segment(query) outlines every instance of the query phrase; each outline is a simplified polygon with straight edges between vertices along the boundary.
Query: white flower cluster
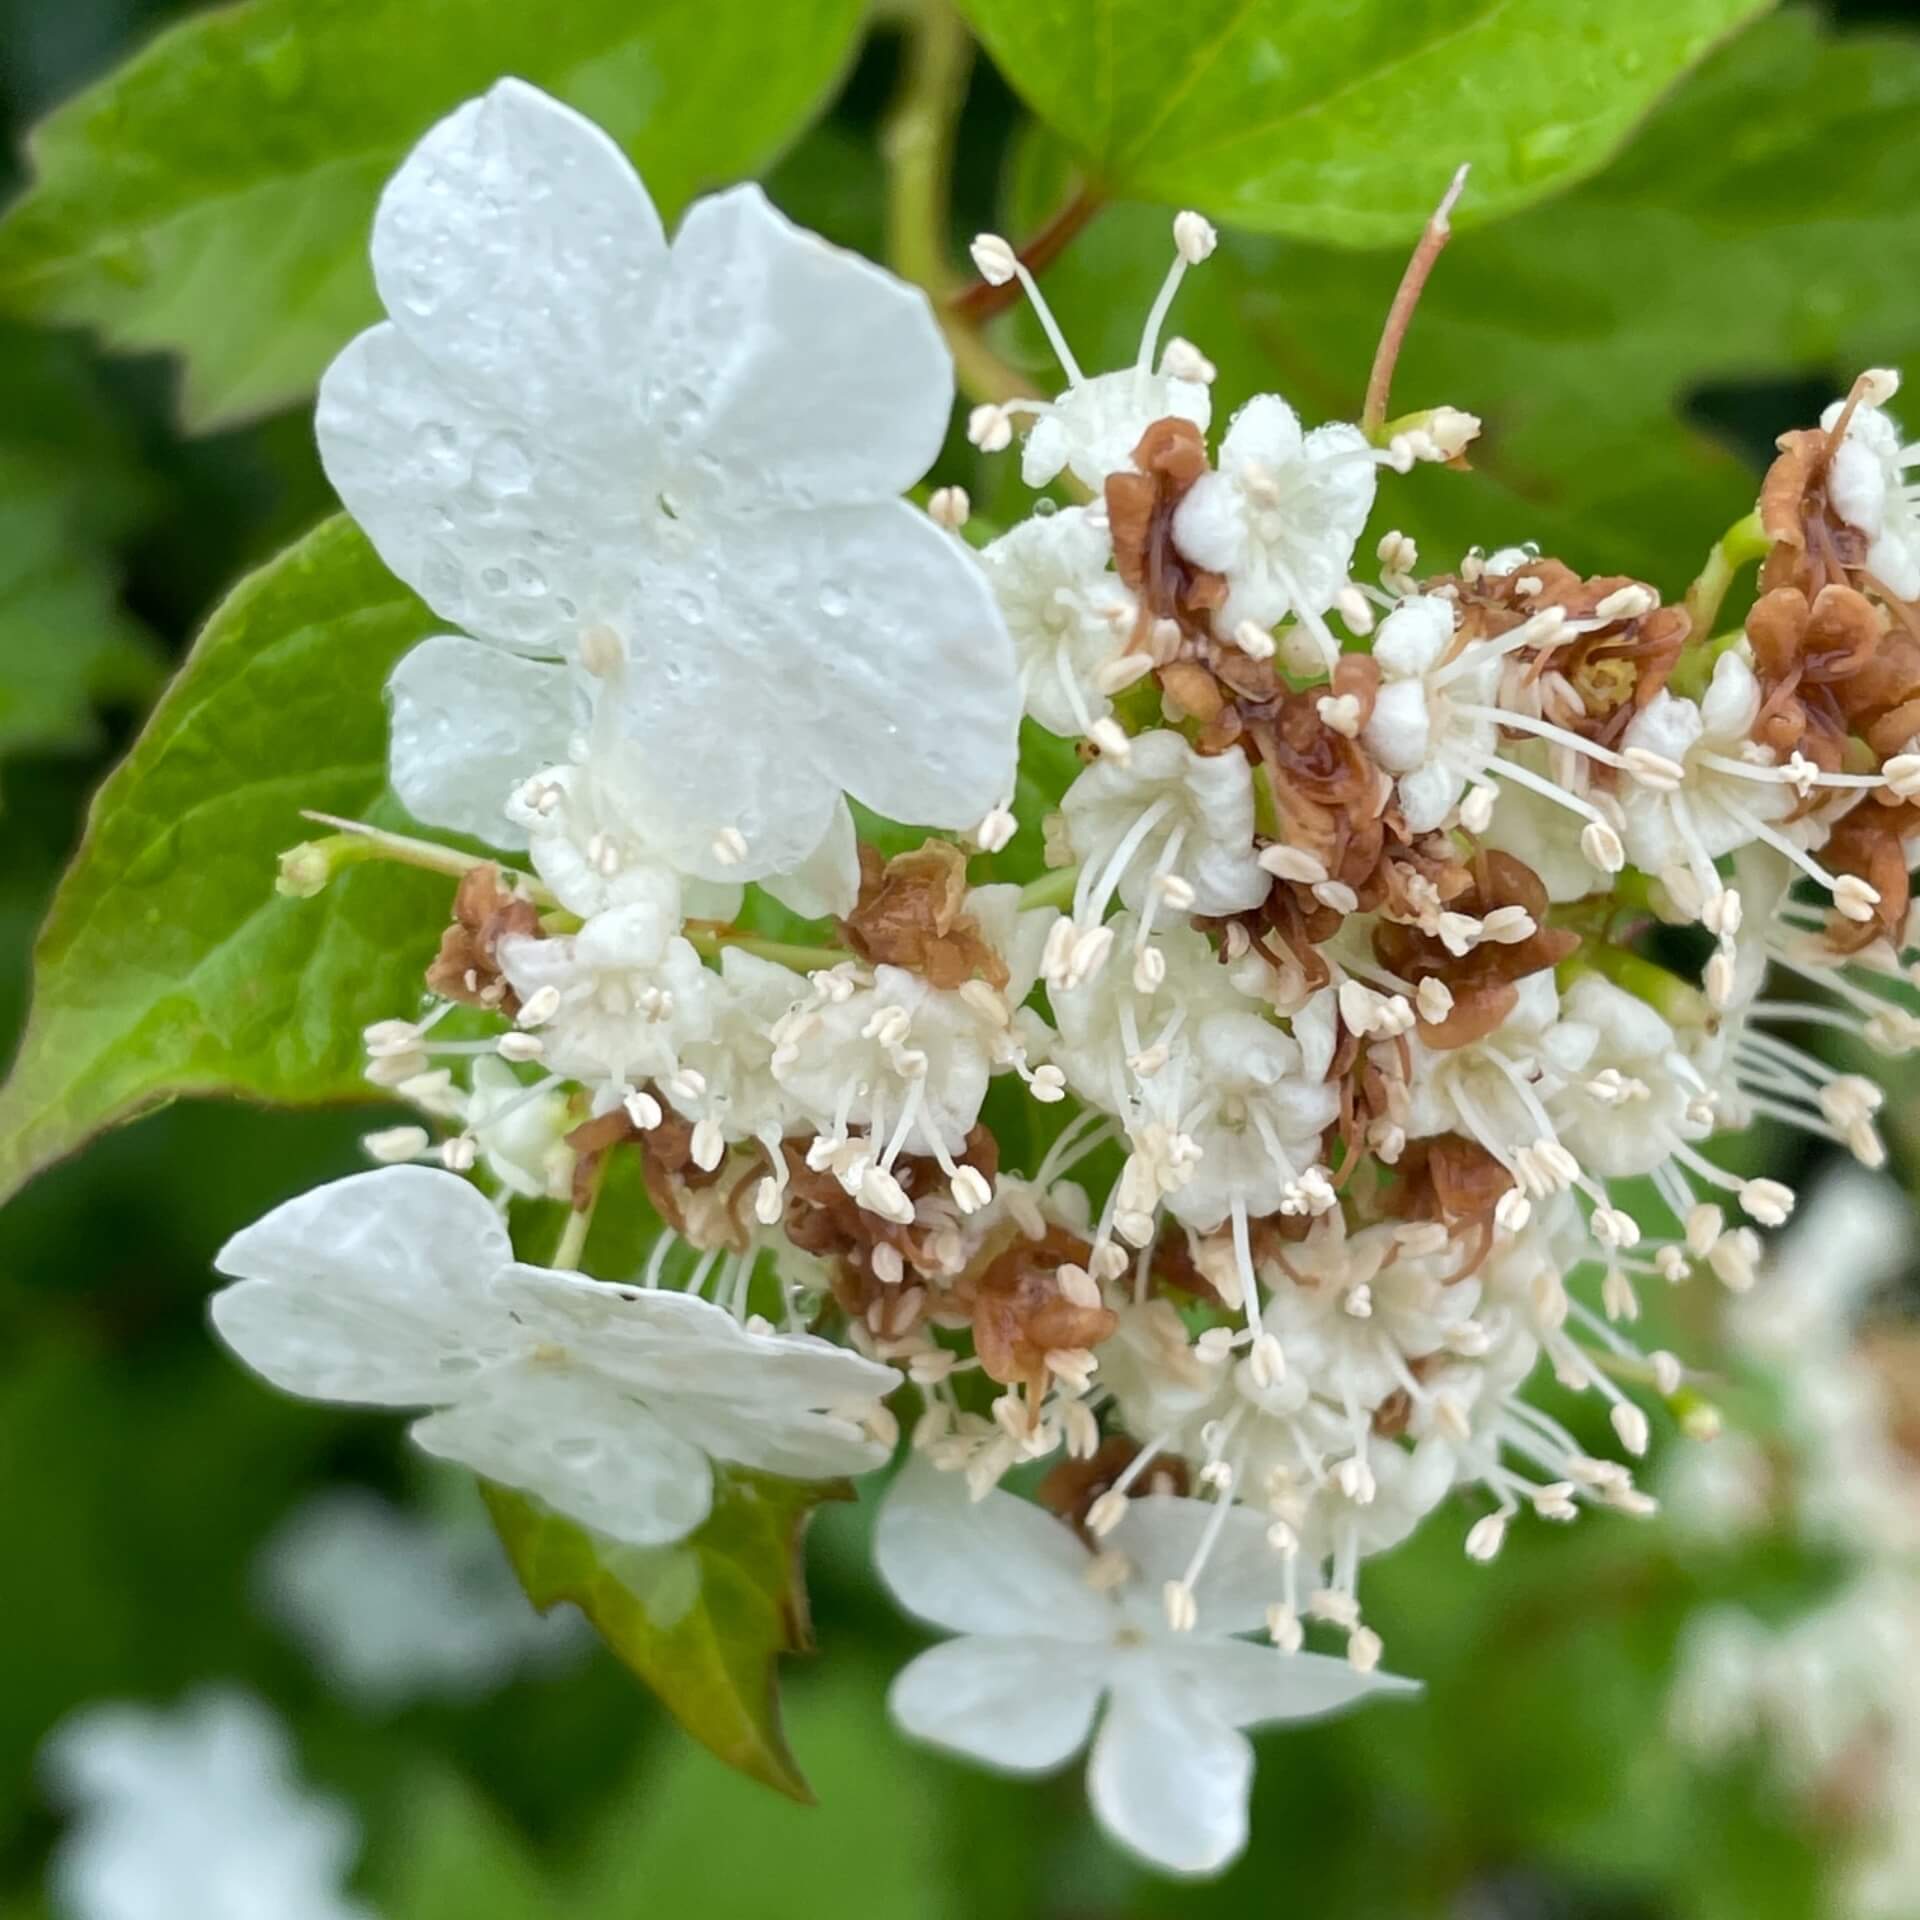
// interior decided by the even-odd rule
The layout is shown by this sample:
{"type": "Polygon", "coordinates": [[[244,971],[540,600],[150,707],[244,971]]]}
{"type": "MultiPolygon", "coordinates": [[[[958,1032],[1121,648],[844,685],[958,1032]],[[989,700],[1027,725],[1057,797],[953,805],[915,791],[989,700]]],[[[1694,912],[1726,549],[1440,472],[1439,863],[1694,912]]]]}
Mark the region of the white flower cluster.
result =
{"type": "MultiPolygon", "coordinates": [[[[525,872],[378,834],[376,850],[462,874],[425,1012],[368,1029],[369,1075],[422,1114],[369,1140],[381,1167],[290,1202],[227,1246],[214,1321],[237,1353],[284,1388],[321,1399],[419,1409],[416,1442],[628,1544],[675,1540],[707,1518],[718,1468],[825,1477],[881,1465],[909,1390],[917,1464],[888,1498],[879,1559],[907,1605],[970,1638],[902,1678],[905,1725],[1002,1765],[1044,1768],[1094,1737],[1092,1795],[1112,1832],[1163,1867],[1215,1871],[1244,1837],[1249,1722],[1320,1712],[1392,1683],[1360,1597],[1361,1564],[1454,1500],[1471,1556],[1492,1560],[1515,1516],[1652,1508],[1632,1478],[1529,1397],[1541,1372],[1598,1401],[1626,1455],[1650,1444],[1638,1388],[1679,1395],[1683,1363],[1628,1341],[1642,1286],[1704,1269],[1742,1290],[1792,1191],[1723,1169],[1711,1139],[1764,1117],[1879,1162],[1875,1088],[1780,1038],[1786,1020],[1909,1046],[1907,876],[1920,782],[1920,663],[1898,595],[1920,547],[1877,374],[1819,429],[1789,438],[1760,503],[1769,552],[1747,631],[1710,632],[1715,608],[1509,546],[1424,578],[1413,542],[1391,531],[1356,565],[1381,474],[1461,458],[1480,423],[1454,408],[1309,430],[1277,394],[1250,399],[1210,449],[1212,367],[1161,327],[1216,235],[1188,212],[1133,367],[1087,376],[1007,241],[976,242],[981,274],[1031,294],[1068,379],[1057,398],[978,406],[968,432],[1052,496],[975,555],[958,489],[903,504],[941,445],[953,375],[924,296],[793,229],[749,187],[695,205],[669,248],[640,183],[602,134],[529,87],[507,82],[429,132],[382,199],[373,256],[390,319],[351,345],[324,382],[318,428],[329,473],[389,564],[460,633],[425,641],[394,674],[393,779],[420,818],[527,854],[525,872]],[[664,1226],[638,1270],[606,1282],[578,1271],[602,1181],[636,1163],[664,1226]],[[1045,844],[1026,885],[975,883],[967,845],[937,835],[890,860],[858,841],[847,799],[1000,855],[1024,826],[1045,844]],[[1081,742],[1082,770],[1045,818],[1012,811],[1020,717],[1081,742]],[[573,1206],[550,1267],[518,1258],[503,1215],[540,1198],[573,1206]],[[1024,1094],[1044,1152],[1017,1169],[984,1116],[995,1079],[1024,1094]],[[763,895],[824,926],[810,946],[759,938],[763,895]],[[1047,1516],[998,1488],[1013,1466],[1052,1459],[1047,1516]],[[1819,997],[1765,998],[1769,964],[1819,997]]],[[[288,856],[293,891],[325,884],[319,843],[288,856]]]]}
{"type": "Polygon", "coordinates": [[[1912,1221],[1897,1193],[1857,1172],[1825,1179],[1769,1261],[1755,1290],[1729,1315],[1732,1348],[1782,1396],[1781,1447],[1729,1430],[1715,1446],[1682,1458],[1667,1490],[1672,1519],[1704,1544],[1727,1547],[1784,1529],[1820,1557],[1839,1555],[1847,1571],[1825,1598],[1785,1623],[1767,1624],[1738,1605],[1715,1605],[1693,1615],[1681,1642],[1671,1706],[1674,1729],[1690,1750],[1719,1761],[1750,1741],[1763,1743],[1780,1790],[1836,1826],[1834,1911],[1853,1920],[1899,1920],[1911,1910],[1920,1852],[1912,1810],[1920,1800],[1920,1682],[1910,1652],[1920,1628],[1920,1465],[1908,1450],[1914,1356],[1907,1340],[1890,1330],[1875,1344],[1862,1338],[1861,1311],[1906,1268],[1912,1221]]]}

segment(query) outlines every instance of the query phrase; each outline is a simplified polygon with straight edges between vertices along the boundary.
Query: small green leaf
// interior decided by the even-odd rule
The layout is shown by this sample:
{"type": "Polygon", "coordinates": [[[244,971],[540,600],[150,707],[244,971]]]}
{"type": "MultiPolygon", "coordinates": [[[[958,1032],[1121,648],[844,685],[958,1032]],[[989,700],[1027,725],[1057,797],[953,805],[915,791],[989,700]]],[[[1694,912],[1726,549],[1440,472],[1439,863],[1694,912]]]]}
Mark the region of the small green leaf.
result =
{"type": "MultiPolygon", "coordinates": [[[[1428,283],[1394,381],[1394,412],[1449,402],[1484,416],[1470,474],[1428,469],[1382,479],[1375,529],[1399,526],[1419,538],[1431,570],[1451,565],[1467,546],[1535,541],[1585,571],[1634,572],[1678,594],[1727,525],[1753,504],[1754,469],[1686,413],[1699,387],[1803,375],[1821,383],[1802,408],[1843,392],[1858,369],[1920,355],[1920,150],[1898,134],[1920,113],[1920,43],[1908,36],[1833,34],[1807,13],[1768,20],[1708,61],[1605,172],[1544,208],[1456,237],[1428,283]],[[1830,156],[1839,141],[1876,155],[1871,169],[1835,169],[1830,156]]],[[[1215,427],[1256,391],[1280,391],[1311,421],[1356,416],[1377,334],[1405,262],[1404,251],[1353,253],[1235,234],[1185,281],[1168,324],[1216,360],[1215,427]]],[[[1153,279],[1141,256],[1165,240],[1165,210],[1125,204],[1104,212],[1046,275],[1046,291],[1084,365],[1129,365],[1153,279]]],[[[1009,220],[1019,224],[1056,203],[1068,163],[1033,143],[1019,168],[1009,220]]],[[[992,511],[1006,463],[975,494],[992,511]]],[[[1036,367],[1046,348],[1029,333],[1036,367]]]]}
{"type": "Polygon", "coordinates": [[[359,1030],[371,1019],[413,1009],[451,897],[444,878],[381,866],[356,868],[310,901],[275,894],[275,855],[305,837],[302,807],[407,825],[387,791],[384,683],[398,655],[438,626],[426,607],[394,582],[351,523],[336,518],[252,576],[217,610],[129,755],[96,795],[80,851],[60,886],[36,952],[33,1006],[12,1074],[0,1092],[0,1198],[101,1128],[180,1093],[238,1094],[293,1104],[365,1096],[359,1030]]]}
{"type": "Polygon", "coordinates": [[[793,1482],[739,1468],[716,1466],[715,1503],[707,1521],[679,1544],[649,1550],[620,1545],[570,1522],[527,1497],[493,1485],[482,1488],[501,1538],[530,1599],[543,1611],[564,1600],[579,1606],[619,1658],[655,1693],[684,1729],[729,1765],[799,1801],[812,1799],[781,1732],[777,1692],[777,1655],[809,1648],[811,1638],[799,1546],[805,1522],[821,1500],[852,1498],[846,1482],[793,1482]]]}
{"type": "Polygon", "coordinates": [[[1191,205],[1236,226],[1352,245],[1377,245],[1415,234],[1463,161],[1475,169],[1463,219],[1481,221],[1532,202],[1599,167],[1675,77],[1764,7],[1765,0],[1188,0],[962,0],[963,8],[1010,82],[1048,125],[1070,142],[1100,191],[1191,205]]]}
{"type": "Polygon", "coordinates": [[[599,120],[634,156],[667,215],[704,188],[760,170],[807,121],[849,58],[863,12],[860,0],[569,0],[562,6],[503,4],[498,0],[251,0],[194,17],[163,33],[122,68],[54,113],[29,140],[35,182],[0,225],[0,304],[23,316],[96,326],[115,347],[186,355],[185,417],[196,429],[235,422],[298,399],[345,340],[378,315],[365,255],[377,192],[411,144],[442,114],[507,74],[541,85],[599,120]]]}

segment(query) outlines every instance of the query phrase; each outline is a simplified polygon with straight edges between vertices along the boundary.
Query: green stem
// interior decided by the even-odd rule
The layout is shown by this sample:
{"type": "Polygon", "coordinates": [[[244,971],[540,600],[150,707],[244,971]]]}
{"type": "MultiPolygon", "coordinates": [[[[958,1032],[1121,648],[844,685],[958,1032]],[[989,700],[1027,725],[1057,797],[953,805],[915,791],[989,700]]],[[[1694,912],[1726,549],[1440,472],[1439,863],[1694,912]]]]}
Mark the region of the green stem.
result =
{"type": "Polygon", "coordinates": [[[550,1263],[556,1269],[578,1269],[581,1258],[597,1205],[606,1171],[607,1155],[602,1152],[593,1164],[586,1204],[569,1213],[550,1263]]]}
{"type": "Polygon", "coordinates": [[[1596,941],[1586,942],[1576,957],[1558,969],[1563,987],[1582,971],[1596,973],[1645,1002],[1671,1024],[1704,1028],[1711,1018],[1711,1007],[1702,993],[1671,972],[1630,949],[1596,941]]]}
{"type": "Polygon", "coordinates": [[[383,860],[460,878],[477,867],[495,866],[528,898],[541,905],[555,906],[554,896],[532,876],[485,855],[470,854],[447,846],[310,810],[301,817],[339,829],[334,835],[296,847],[282,857],[282,891],[316,892],[335,872],[367,860],[383,860]],[[319,874],[318,884],[309,884],[319,874]]]}
{"type": "Polygon", "coordinates": [[[799,972],[810,972],[838,965],[852,957],[844,948],[806,945],[763,939],[749,933],[711,924],[689,923],[683,930],[685,939],[705,958],[714,958],[727,948],[735,948],[799,972]]]}
{"type": "Polygon", "coordinates": [[[887,171],[886,242],[889,264],[929,295],[953,356],[960,390],[974,402],[999,402],[1033,392],[1030,384],[993,352],[974,325],[951,305],[957,282],[945,250],[950,223],[950,180],[954,137],[973,58],[972,36],[948,0],[922,0],[907,38],[904,80],[883,132],[882,151],[887,171]]]}
{"type": "Polygon", "coordinates": [[[1713,547],[1702,570],[1686,592],[1684,604],[1691,619],[1690,633],[1695,637],[1711,634],[1727,593],[1740,569],[1763,559],[1771,547],[1757,509],[1733,524],[1713,547]]]}
{"type": "Polygon", "coordinates": [[[1080,865],[1076,863],[1049,872],[1022,888],[1018,901],[1019,909],[1026,910],[1050,906],[1064,908],[1071,902],[1081,871],[1080,865]]]}

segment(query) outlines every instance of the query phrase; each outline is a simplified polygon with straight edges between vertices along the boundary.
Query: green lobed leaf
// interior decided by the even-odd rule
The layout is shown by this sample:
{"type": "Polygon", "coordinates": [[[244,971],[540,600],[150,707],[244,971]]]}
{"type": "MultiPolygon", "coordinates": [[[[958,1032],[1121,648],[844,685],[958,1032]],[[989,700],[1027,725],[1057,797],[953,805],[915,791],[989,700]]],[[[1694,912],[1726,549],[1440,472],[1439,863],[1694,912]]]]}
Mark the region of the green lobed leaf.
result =
{"type": "Polygon", "coordinates": [[[849,58],[863,12],[860,0],[568,0],[564,6],[498,4],[498,0],[246,0],[175,25],[113,74],[55,112],[28,141],[35,182],[0,224],[0,305],[19,315],[95,326],[120,349],[180,351],[187,359],[184,414],[196,429],[238,421],[301,397],[345,340],[377,315],[365,249],[376,194],[410,145],[443,113],[508,74],[542,85],[601,122],[633,155],[667,215],[701,189],[760,170],[809,118],[849,58]]]}
{"type": "Polygon", "coordinates": [[[787,1746],[779,1720],[777,1655],[810,1647],[810,1629],[799,1550],[805,1522],[821,1500],[852,1498],[847,1482],[796,1482],[716,1463],[714,1504],[708,1519],[682,1542],[650,1550],[621,1545],[559,1516],[530,1497],[493,1485],[482,1486],[496,1526],[527,1594],[542,1612],[565,1600],[579,1606],[619,1658],[662,1702],[684,1729],[730,1766],[799,1801],[813,1797],[787,1746]]]}
{"type": "Polygon", "coordinates": [[[445,878],[378,865],[353,869],[310,901],[275,894],[275,855],[308,836],[299,811],[309,807],[404,827],[407,820],[387,793],[384,683],[398,655],[438,626],[424,605],[396,584],[349,521],[334,519],[241,584],[215,613],[129,755],[96,795],[80,850],[60,887],[37,948],[32,1008],[12,1073],[0,1093],[0,1198],[101,1128],[180,1093],[226,1093],[296,1104],[366,1096],[359,1030],[372,1019],[413,1009],[449,903],[445,878]]]}
{"type": "Polygon", "coordinates": [[[22,749],[85,749],[97,739],[93,708],[103,702],[143,700],[159,679],[159,658],[151,636],[120,605],[113,543],[136,525],[149,502],[135,449],[110,413],[72,341],[0,324],[0,756],[22,749]]]}
{"type": "MultiPolygon", "coordinates": [[[[1383,480],[1376,524],[1412,531],[1434,565],[1450,565],[1466,545],[1536,540],[1584,570],[1637,572],[1677,594],[1721,531],[1753,502],[1754,469],[1684,413],[1696,388],[1798,375],[1838,394],[1860,367],[1920,356],[1920,149],[1904,136],[1920,109],[1920,43],[1904,36],[1832,34],[1808,13],[1791,13],[1766,22],[1718,54],[1657,113],[1630,149],[1602,174],[1543,209],[1457,236],[1430,279],[1395,379],[1394,412],[1448,401],[1484,416],[1470,475],[1429,469],[1383,480]],[[1853,157],[1843,169],[1831,164],[1836,144],[1853,157]]],[[[1360,255],[1235,234],[1185,282],[1169,323],[1217,361],[1216,425],[1255,390],[1279,390],[1311,420],[1356,415],[1379,328],[1406,259],[1402,249],[1360,255]]],[[[1129,364],[1153,277],[1141,267],[1144,249],[1165,244],[1166,211],[1128,204],[1107,210],[1047,275],[1046,290],[1085,365],[1129,364]]],[[[1019,169],[1010,218],[1026,221],[1058,202],[1065,162],[1033,149],[1019,169]]]]}
{"type": "Polygon", "coordinates": [[[1070,142],[1100,191],[1190,204],[1236,226],[1349,245],[1374,245],[1416,234],[1459,164],[1473,164],[1472,221],[1527,205],[1601,165],[1674,78],[1765,7],[1766,0],[1188,0],[962,0],[963,9],[1007,78],[1045,123],[1070,142]]]}

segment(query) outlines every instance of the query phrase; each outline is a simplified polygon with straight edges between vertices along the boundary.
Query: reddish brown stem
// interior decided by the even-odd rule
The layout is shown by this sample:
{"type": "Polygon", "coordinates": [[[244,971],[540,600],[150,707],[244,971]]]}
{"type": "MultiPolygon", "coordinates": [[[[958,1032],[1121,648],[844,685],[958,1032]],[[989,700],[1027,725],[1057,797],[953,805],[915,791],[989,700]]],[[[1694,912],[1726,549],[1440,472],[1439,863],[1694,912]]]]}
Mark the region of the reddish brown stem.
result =
{"type": "Polygon", "coordinates": [[[1451,236],[1450,214],[1466,182],[1468,167],[1463,164],[1425,226],[1405,270],[1386,319],[1370,373],[1361,420],[1362,429],[1371,438],[1385,422],[1392,379],[1404,340],[1427,280],[1451,236]]]}
{"type": "MultiPolygon", "coordinates": [[[[1021,261],[1033,275],[1043,272],[1102,207],[1104,201],[1084,186],[1018,251],[1021,261]]],[[[974,281],[950,298],[950,313],[973,324],[981,323],[1013,305],[1022,292],[1016,279],[997,286],[982,279],[974,281]]]]}

